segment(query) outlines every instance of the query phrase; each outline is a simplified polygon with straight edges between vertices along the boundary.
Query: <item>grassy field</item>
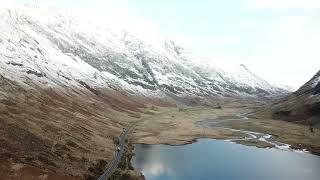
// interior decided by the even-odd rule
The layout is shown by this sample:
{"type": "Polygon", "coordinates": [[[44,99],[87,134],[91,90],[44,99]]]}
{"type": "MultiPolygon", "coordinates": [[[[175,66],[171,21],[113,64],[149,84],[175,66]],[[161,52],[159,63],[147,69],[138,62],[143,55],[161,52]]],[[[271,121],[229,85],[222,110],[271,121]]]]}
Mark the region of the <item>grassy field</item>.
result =
{"type": "Polygon", "coordinates": [[[213,130],[199,127],[195,125],[196,122],[207,118],[217,117],[219,116],[237,113],[238,109],[233,109],[231,108],[223,110],[209,108],[203,107],[189,107],[187,108],[158,108],[157,111],[153,111],[154,115],[146,116],[144,117],[145,121],[139,125],[136,129],[133,134],[133,139],[135,143],[156,144],[168,144],[175,145],[192,143],[195,138],[208,137],[219,139],[225,139],[237,137],[239,136],[239,134],[225,130],[213,130]]]}
{"type": "MultiPolygon", "coordinates": [[[[217,109],[205,107],[182,107],[178,108],[158,108],[152,111],[153,115],[145,116],[146,121],[137,127],[133,135],[134,143],[157,144],[165,144],[176,145],[192,143],[194,139],[205,137],[207,138],[222,139],[230,139],[243,137],[242,133],[219,129],[202,128],[196,125],[196,122],[204,120],[208,118],[216,118],[220,116],[233,116],[240,112],[244,108],[229,108],[217,109]]],[[[224,127],[271,134],[274,140],[280,142],[292,145],[292,148],[306,149],[316,154],[320,153],[320,130],[315,128],[313,132],[310,132],[309,127],[283,121],[267,119],[251,119],[253,118],[243,121],[231,121],[228,123],[224,123],[224,127]]],[[[269,145],[255,141],[238,141],[238,143],[260,147],[272,147],[269,145]]]]}

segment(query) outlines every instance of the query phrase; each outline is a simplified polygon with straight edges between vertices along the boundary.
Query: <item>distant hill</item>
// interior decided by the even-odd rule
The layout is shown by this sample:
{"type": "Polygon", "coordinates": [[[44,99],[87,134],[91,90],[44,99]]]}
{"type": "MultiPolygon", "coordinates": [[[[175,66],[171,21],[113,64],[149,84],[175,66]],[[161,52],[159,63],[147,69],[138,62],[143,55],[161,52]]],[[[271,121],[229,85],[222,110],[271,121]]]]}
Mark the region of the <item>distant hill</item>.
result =
{"type": "Polygon", "coordinates": [[[274,119],[280,119],[288,121],[316,126],[319,126],[320,122],[320,71],[315,75],[306,83],[296,91],[287,97],[269,107],[263,109],[256,113],[256,115],[270,117],[274,119]]]}

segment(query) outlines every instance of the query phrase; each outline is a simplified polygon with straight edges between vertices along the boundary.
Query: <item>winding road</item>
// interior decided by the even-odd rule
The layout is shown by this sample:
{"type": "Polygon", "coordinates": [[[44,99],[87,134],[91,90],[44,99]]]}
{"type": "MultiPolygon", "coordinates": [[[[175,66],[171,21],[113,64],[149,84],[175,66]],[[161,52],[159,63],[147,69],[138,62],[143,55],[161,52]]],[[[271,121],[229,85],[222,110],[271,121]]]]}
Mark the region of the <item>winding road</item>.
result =
{"type": "Polygon", "coordinates": [[[120,151],[115,150],[115,154],[113,159],[107,168],[104,172],[98,179],[99,180],[105,180],[111,176],[117,168],[125,149],[125,145],[127,144],[126,140],[125,140],[127,137],[137,124],[145,120],[140,120],[135,122],[134,122],[129,125],[121,134],[119,137],[119,143],[118,147],[120,148],[120,151]]]}

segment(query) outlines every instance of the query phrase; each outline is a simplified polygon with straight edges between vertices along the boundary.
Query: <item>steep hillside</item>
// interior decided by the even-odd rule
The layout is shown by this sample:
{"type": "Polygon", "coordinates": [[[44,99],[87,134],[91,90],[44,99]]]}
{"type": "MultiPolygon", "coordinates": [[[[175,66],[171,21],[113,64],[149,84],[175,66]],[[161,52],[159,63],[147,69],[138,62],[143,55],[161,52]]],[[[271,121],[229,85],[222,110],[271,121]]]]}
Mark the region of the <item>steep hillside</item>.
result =
{"type": "Polygon", "coordinates": [[[170,41],[161,42],[157,45],[151,45],[143,41],[126,31],[114,32],[106,27],[105,28],[92,25],[86,27],[71,17],[61,15],[52,10],[35,7],[23,7],[17,8],[1,9],[0,14],[1,19],[0,50],[1,63],[0,68],[1,75],[24,84],[25,77],[29,77],[39,85],[61,88],[70,87],[85,88],[95,94],[100,93],[95,89],[104,88],[120,89],[133,95],[162,97],[169,94],[182,97],[187,96],[236,96],[259,97],[271,97],[285,94],[286,91],[272,86],[252,73],[243,65],[226,70],[212,65],[199,65],[193,62],[188,54],[184,53],[183,48],[170,41]]]}
{"type": "Polygon", "coordinates": [[[269,116],[275,119],[282,119],[288,121],[300,123],[317,126],[320,124],[320,70],[315,76],[311,78],[311,80],[306,83],[295,92],[280,101],[269,108],[269,107],[257,113],[260,115],[269,116]]]}

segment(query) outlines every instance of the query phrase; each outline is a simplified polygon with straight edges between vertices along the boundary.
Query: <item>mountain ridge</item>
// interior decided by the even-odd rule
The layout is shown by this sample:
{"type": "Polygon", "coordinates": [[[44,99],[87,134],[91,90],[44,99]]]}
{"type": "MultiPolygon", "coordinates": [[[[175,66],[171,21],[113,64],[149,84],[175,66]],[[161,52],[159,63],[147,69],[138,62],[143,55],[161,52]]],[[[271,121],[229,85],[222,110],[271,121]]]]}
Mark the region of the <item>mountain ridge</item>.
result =
{"type": "Polygon", "coordinates": [[[253,74],[247,68],[240,65],[238,72],[232,74],[216,67],[207,67],[191,62],[189,56],[183,52],[183,48],[172,41],[165,41],[156,47],[146,43],[125,31],[116,34],[113,32],[89,28],[82,30],[82,26],[71,17],[65,17],[52,11],[47,12],[38,7],[25,7],[21,9],[5,9],[1,11],[1,15],[2,33],[1,41],[2,47],[2,72],[13,71],[12,80],[18,72],[23,76],[34,76],[39,79],[51,81],[61,84],[79,86],[80,81],[84,82],[93,89],[97,87],[102,88],[116,85],[118,89],[122,89],[126,91],[135,92],[139,95],[151,95],[159,94],[163,97],[167,91],[180,96],[235,96],[264,97],[269,98],[275,95],[283,95],[289,92],[275,87],[253,74]],[[50,18],[46,19],[45,13],[49,14],[50,18]],[[39,14],[43,16],[38,18],[39,14]]]}

